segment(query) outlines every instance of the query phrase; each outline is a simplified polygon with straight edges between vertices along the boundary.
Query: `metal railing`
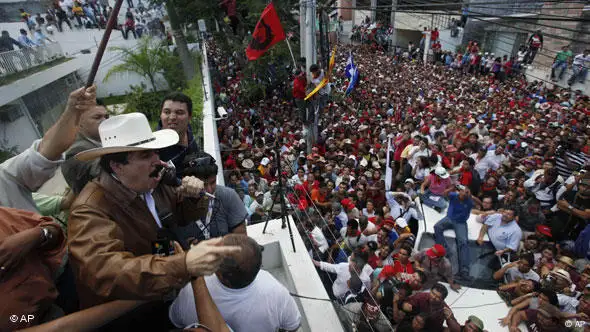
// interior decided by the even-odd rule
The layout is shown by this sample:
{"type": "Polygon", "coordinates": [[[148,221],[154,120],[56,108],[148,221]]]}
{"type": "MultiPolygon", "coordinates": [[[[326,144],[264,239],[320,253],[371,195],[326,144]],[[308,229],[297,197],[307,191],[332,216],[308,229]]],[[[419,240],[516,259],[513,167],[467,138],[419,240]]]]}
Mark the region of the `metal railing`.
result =
{"type": "Polygon", "coordinates": [[[18,50],[14,50],[0,53],[0,77],[10,75],[36,67],[64,56],[62,49],[59,43],[57,42],[34,47],[22,48],[18,50]]]}

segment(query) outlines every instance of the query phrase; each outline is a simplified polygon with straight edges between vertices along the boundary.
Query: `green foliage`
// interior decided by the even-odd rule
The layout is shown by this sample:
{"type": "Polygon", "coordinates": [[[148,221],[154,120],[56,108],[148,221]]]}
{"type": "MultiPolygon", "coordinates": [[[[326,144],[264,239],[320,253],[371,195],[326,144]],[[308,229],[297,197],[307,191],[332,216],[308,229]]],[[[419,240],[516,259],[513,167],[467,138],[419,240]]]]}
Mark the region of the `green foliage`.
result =
{"type": "Polygon", "coordinates": [[[179,91],[187,87],[187,83],[186,78],[184,74],[182,64],[179,56],[172,52],[166,50],[161,53],[160,63],[162,67],[162,72],[163,76],[167,82],[170,90],[179,91]]]}
{"type": "Polygon", "coordinates": [[[157,91],[158,88],[155,80],[158,74],[162,75],[166,81],[170,90],[176,91],[180,91],[187,87],[187,83],[179,56],[174,52],[170,51],[166,45],[153,39],[145,37],[138,42],[138,47],[133,49],[121,47],[111,47],[111,49],[119,52],[123,55],[122,59],[123,63],[113,66],[106,75],[104,81],[108,81],[115,73],[130,72],[134,72],[149,80],[152,91],[157,91]]]}
{"type": "Polygon", "coordinates": [[[130,86],[131,92],[126,97],[126,107],[124,113],[139,112],[145,114],[149,122],[153,124],[159,120],[160,110],[160,105],[163,98],[167,92],[163,91],[149,93],[144,83],[138,86],[130,86]]]}
{"type": "Polygon", "coordinates": [[[130,48],[115,46],[109,48],[122,54],[122,63],[114,66],[109,70],[103,81],[105,82],[109,80],[115,73],[132,72],[139,74],[149,80],[152,87],[152,91],[157,91],[157,87],[155,82],[155,78],[158,73],[162,72],[163,68],[162,63],[162,58],[167,51],[162,44],[154,39],[151,39],[146,36],[140,39],[137,48],[130,48]]]}
{"type": "Polygon", "coordinates": [[[7,160],[17,155],[18,153],[17,146],[7,147],[6,147],[3,145],[1,145],[0,148],[0,163],[2,163],[7,160]]]}
{"type": "MultiPolygon", "coordinates": [[[[191,120],[191,124],[193,131],[194,136],[198,137],[202,137],[202,118],[204,95],[203,87],[202,82],[202,73],[198,69],[196,74],[191,81],[188,82],[188,88],[183,91],[186,95],[190,97],[193,103],[193,112],[191,120]]],[[[196,64],[200,64],[200,57],[198,57],[196,64]]]]}

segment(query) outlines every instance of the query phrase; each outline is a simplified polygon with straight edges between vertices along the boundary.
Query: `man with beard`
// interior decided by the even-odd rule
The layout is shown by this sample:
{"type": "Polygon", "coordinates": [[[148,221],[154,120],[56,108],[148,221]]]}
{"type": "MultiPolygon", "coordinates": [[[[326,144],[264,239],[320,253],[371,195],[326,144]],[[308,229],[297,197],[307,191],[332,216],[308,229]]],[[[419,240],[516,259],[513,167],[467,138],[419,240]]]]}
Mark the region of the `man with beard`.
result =
{"type": "Polygon", "coordinates": [[[160,119],[157,129],[171,129],[177,132],[179,136],[179,140],[177,144],[161,149],[158,152],[160,159],[166,162],[170,161],[176,166],[177,176],[180,180],[183,175],[183,163],[185,156],[199,151],[196,140],[193,135],[190,123],[192,115],[192,101],[190,97],[180,92],[173,92],[164,97],[161,107],[160,119]]]}
{"type": "Polygon", "coordinates": [[[225,255],[240,250],[234,247],[222,246],[219,240],[206,241],[182,253],[169,230],[175,225],[198,219],[206,213],[206,202],[202,197],[204,186],[202,181],[193,177],[185,177],[177,190],[160,182],[164,163],[158,157],[156,150],[178,143],[179,136],[174,130],[168,129],[152,132],[146,117],[138,112],[113,117],[102,122],[99,128],[102,147],[85,151],[75,155],[79,160],[89,161],[100,157],[101,174],[85,187],[72,205],[69,221],[68,234],[70,257],[75,272],[81,308],[86,308],[113,300],[139,299],[153,301],[137,309],[131,316],[123,317],[104,328],[110,331],[140,329],[161,330],[170,326],[167,316],[167,304],[163,299],[186,284],[191,278],[209,274],[216,271],[225,255]]]}

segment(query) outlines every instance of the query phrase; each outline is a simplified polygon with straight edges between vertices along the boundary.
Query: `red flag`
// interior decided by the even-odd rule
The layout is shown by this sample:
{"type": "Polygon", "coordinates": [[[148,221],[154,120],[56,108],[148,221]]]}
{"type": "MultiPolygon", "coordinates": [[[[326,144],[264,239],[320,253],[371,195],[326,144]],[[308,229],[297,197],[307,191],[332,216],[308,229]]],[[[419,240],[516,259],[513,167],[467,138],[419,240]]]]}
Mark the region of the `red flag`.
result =
{"type": "Polygon", "coordinates": [[[249,60],[255,60],[265,53],[270,47],[286,38],[285,33],[280,23],[279,18],[272,2],[264,9],[254,31],[252,40],[246,49],[246,53],[249,60]]]}

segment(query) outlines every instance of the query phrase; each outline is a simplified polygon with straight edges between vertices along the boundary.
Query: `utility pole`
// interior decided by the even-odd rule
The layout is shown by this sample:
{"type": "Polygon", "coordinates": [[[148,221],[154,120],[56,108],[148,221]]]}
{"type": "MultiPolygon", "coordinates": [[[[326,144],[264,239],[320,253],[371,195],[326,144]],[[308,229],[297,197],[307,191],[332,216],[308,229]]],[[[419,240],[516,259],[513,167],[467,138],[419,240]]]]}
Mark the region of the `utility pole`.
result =
{"type": "MultiPolygon", "coordinates": [[[[311,83],[312,79],[311,73],[309,69],[312,65],[316,63],[316,53],[317,55],[315,34],[316,32],[316,0],[307,1],[305,28],[305,43],[306,47],[305,49],[306,67],[308,82],[311,83]]],[[[312,139],[314,118],[318,101],[318,95],[308,101],[307,106],[307,120],[304,124],[304,130],[306,133],[306,138],[307,152],[311,153],[313,143],[312,139]]]]}
{"type": "Polygon", "coordinates": [[[306,4],[305,0],[300,0],[300,16],[299,20],[300,32],[300,57],[304,57],[306,53],[306,4]]]}
{"type": "Polygon", "coordinates": [[[307,3],[306,14],[305,29],[305,43],[306,47],[305,51],[306,63],[306,69],[308,73],[308,81],[311,81],[311,76],[309,72],[309,68],[316,63],[316,52],[317,54],[316,45],[316,38],[315,34],[316,26],[316,0],[312,0],[307,3]]]}
{"type": "Polygon", "coordinates": [[[371,20],[372,22],[376,22],[376,12],[377,0],[371,0],[371,15],[370,13],[371,20]]]}
{"type": "Polygon", "coordinates": [[[392,0],[392,6],[390,19],[390,23],[392,27],[391,43],[393,48],[393,54],[395,55],[396,50],[397,38],[397,32],[395,26],[395,17],[397,6],[397,0],[392,0]]]}
{"type": "Polygon", "coordinates": [[[351,30],[354,27],[355,23],[356,7],[356,0],[352,0],[352,6],[351,4],[352,10],[351,9],[352,15],[352,25],[351,30]]]}
{"type": "Polygon", "coordinates": [[[425,37],[424,44],[424,54],[423,59],[425,67],[426,66],[428,62],[428,53],[430,46],[430,41],[431,31],[426,31],[424,34],[424,39],[425,37]]]}

